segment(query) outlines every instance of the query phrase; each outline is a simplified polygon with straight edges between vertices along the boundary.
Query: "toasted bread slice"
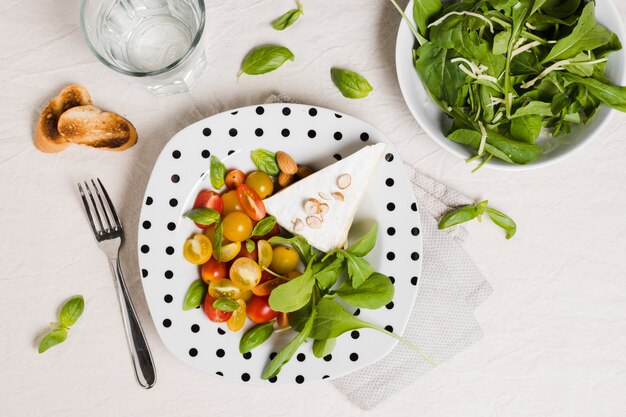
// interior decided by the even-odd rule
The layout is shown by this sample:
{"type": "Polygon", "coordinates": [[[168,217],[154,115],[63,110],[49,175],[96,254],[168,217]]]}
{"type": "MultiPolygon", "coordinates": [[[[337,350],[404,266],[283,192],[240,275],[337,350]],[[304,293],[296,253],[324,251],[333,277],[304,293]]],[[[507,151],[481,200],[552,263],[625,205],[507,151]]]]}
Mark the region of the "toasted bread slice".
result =
{"type": "Polygon", "coordinates": [[[34,133],[34,144],[36,148],[43,152],[59,152],[65,149],[69,144],[66,139],[61,136],[57,128],[59,117],[67,110],[73,107],[85,105],[90,105],[92,102],[89,92],[81,85],[70,85],[62,90],[56,97],[52,99],[41,115],[34,133]]]}
{"type": "Polygon", "coordinates": [[[62,114],[58,122],[58,131],[67,141],[78,144],[86,145],[102,149],[120,151],[124,150],[134,145],[137,140],[137,132],[133,125],[127,120],[118,114],[110,112],[103,112],[98,108],[91,105],[85,105],[71,108],[62,114]]]}

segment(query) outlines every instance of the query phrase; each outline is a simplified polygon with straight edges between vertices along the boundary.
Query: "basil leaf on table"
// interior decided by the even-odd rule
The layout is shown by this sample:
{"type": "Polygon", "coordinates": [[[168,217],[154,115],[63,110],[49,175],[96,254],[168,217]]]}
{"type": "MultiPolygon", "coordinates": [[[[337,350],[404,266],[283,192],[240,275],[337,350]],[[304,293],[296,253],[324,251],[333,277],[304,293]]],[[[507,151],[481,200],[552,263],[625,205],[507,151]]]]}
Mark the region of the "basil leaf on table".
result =
{"type": "Polygon", "coordinates": [[[75,324],[78,319],[82,314],[84,310],[84,299],[82,295],[77,295],[72,297],[64,303],[59,314],[59,324],[63,327],[69,327],[75,324]]]}
{"type": "Polygon", "coordinates": [[[264,236],[270,232],[273,229],[277,222],[276,217],[272,216],[268,216],[258,222],[253,229],[252,236],[264,236]]]}
{"type": "Polygon", "coordinates": [[[259,75],[274,71],[283,65],[288,60],[294,61],[294,54],[286,47],[278,45],[266,45],[255,48],[248,53],[243,62],[238,77],[245,73],[249,75],[259,75]]]}
{"type": "Polygon", "coordinates": [[[210,208],[197,208],[199,209],[194,209],[184,214],[184,216],[199,224],[204,225],[209,225],[215,223],[219,221],[221,217],[219,213],[215,210],[210,208]]]}
{"type": "Polygon", "coordinates": [[[497,210],[491,208],[487,208],[487,213],[490,219],[497,225],[502,228],[506,231],[506,239],[510,239],[515,235],[516,231],[516,223],[509,217],[503,213],[497,210]]]}
{"type": "Polygon", "coordinates": [[[235,301],[231,299],[227,298],[219,298],[214,301],[213,306],[215,308],[222,311],[227,312],[232,312],[238,309],[239,308],[239,304],[235,301]]]}
{"type": "Polygon", "coordinates": [[[315,282],[314,274],[309,266],[303,274],[275,288],[271,293],[269,299],[269,305],[274,311],[283,312],[293,312],[303,307],[310,300],[315,282]]]}
{"type": "Polygon", "coordinates": [[[63,342],[67,339],[68,333],[67,329],[63,328],[56,328],[58,329],[51,330],[48,334],[43,337],[38,346],[38,353],[42,353],[46,351],[52,347],[57,345],[63,342]]]}
{"type": "Polygon", "coordinates": [[[478,217],[479,213],[478,207],[474,204],[462,206],[447,213],[442,217],[438,225],[439,230],[441,230],[460,224],[470,221],[478,217]]]}
{"type": "Polygon", "coordinates": [[[275,236],[269,239],[268,243],[275,244],[280,244],[289,245],[293,247],[298,253],[300,258],[304,263],[308,264],[312,258],[316,256],[316,251],[308,242],[303,236],[295,235],[290,238],[287,238],[279,236],[275,236]]]}
{"type": "Polygon", "coordinates": [[[264,370],[262,374],[262,379],[268,379],[278,374],[283,365],[289,361],[299,348],[306,340],[310,333],[316,318],[316,310],[313,309],[310,316],[302,329],[288,344],[284,346],[270,362],[264,370]]]}
{"type": "Polygon", "coordinates": [[[210,159],[210,180],[211,184],[216,191],[220,190],[224,185],[224,179],[227,171],[225,166],[217,157],[213,155],[210,159]]]}
{"type": "Polygon", "coordinates": [[[240,353],[244,354],[250,351],[259,346],[269,339],[272,334],[274,330],[274,322],[269,322],[267,323],[259,324],[251,328],[242,336],[240,340],[239,349],[240,353]]]}
{"type": "Polygon", "coordinates": [[[357,288],[354,288],[345,282],[336,290],[335,294],[348,304],[357,307],[371,309],[378,309],[390,303],[393,299],[395,289],[389,278],[382,274],[375,272],[361,285],[357,288]]]}
{"type": "Polygon", "coordinates": [[[377,234],[378,228],[377,222],[367,233],[347,248],[346,251],[352,254],[357,256],[362,257],[368,254],[374,247],[376,243],[377,234]]]}
{"type": "Polygon", "coordinates": [[[357,73],[349,70],[335,68],[331,68],[331,78],[336,87],[337,87],[344,97],[352,99],[364,98],[369,95],[369,94],[373,89],[369,82],[364,77],[357,73]]]}
{"type": "Polygon", "coordinates": [[[332,353],[336,344],[336,338],[328,338],[330,339],[318,340],[314,340],[313,344],[312,349],[314,356],[318,358],[322,358],[332,353]]]}
{"type": "Polygon", "coordinates": [[[257,149],[252,151],[250,155],[253,162],[257,167],[261,171],[271,176],[277,176],[280,171],[275,157],[275,153],[264,149],[257,149]]]}
{"type": "Polygon", "coordinates": [[[300,17],[303,13],[302,5],[299,0],[296,0],[298,7],[295,9],[290,10],[286,12],[273,22],[272,27],[276,30],[280,31],[284,30],[295,23],[300,17]]]}
{"type": "Polygon", "coordinates": [[[192,282],[185,296],[183,303],[183,310],[187,311],[195,308],[200,306],[207,292],[208,288],[206,284],[200,279],[199,279],[192,282]]]}

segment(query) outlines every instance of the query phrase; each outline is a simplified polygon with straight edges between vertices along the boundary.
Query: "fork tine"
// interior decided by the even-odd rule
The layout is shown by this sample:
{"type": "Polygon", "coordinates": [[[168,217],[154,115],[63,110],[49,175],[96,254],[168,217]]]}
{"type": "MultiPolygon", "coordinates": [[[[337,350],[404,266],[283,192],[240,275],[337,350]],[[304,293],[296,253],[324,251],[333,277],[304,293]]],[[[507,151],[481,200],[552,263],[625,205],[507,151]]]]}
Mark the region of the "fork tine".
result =
{"type": "Polygon", "coordinates": [[[97,180],[102,190],[106,200],[107,200],[110,211],[114,220],[115,220],[117,227],[121,230],[123,229],[122,224],[118,217],[113,204],[107,192],[100,179],[98,177],[97,180]]]}
{"type": "Polygon", "coordinates": [[[103,211],[103,216],[106,221],[108,227],[107,231],[109,231],[113,230],[113,228],[109,219],[109,217],[107,213],[107,209],[104,203],[97,186],[94,181],[92,178],[91,181],[95,191],[95,193],[100,203],[100,205],[103,211]]]}
{"type": "Polygon", "coordinates": [[[82,187],[80,183],[77,183],[78,187],[81,198],[84,205],[85,209],[88,219],[93,231],[94,235],[99,235],[99,233],[96,228],[91,212],[89,205],[82,187]]]}
{"type": "Polygon", "coordinates": [[[84,184],[86,189],[88,193],[93,206],[96,217],[101,231],[104,232],[104,228],[103,225],[98,209],[97,205],[94,198],[91,190],[88,184],[85,180],[84,184]]]}

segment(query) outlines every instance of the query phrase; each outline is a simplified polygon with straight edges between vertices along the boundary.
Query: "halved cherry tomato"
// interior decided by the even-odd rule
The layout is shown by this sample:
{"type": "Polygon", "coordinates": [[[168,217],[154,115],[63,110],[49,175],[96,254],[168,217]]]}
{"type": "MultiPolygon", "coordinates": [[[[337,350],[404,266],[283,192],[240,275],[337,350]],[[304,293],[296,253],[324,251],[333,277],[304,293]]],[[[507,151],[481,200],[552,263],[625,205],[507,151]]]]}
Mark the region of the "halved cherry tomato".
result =
{"type": "MultiPolygon", "coordinates": [[[[198,193],[193,206],[193,209],[202,208],[211,208],[217,211],[222,214],[224,208],[224,204],[221,196],[213,191],[203,190],[198,193]]],[[[214,225],[203,225],[195,223],[198,228],[204,229],[208,229],[214,225]]]]}
{"type": "Polygon", "coordinates": [[[273,250],[271,246],[268,241],[264,240],[259,240],[256,245],[258,256],[258,263],[261,269],[269,267],[271,263],[273,254],[273,250]]]}
{"type": "Polygon", "coordinates": [[[245,323],[246,319],[246,305],[245,301],[241,299],[234,300],[239,304],[239,308],[232,312],[232,316],[228,319],[227,324],[228,328],[232,331],[235,332],[241,329],[245,323]]]}
{"type": "Polygon", "coordinates": [[[268,296],[271,294],[272,290],[284,283],[288,282],[288,280],[283,278],[276,278],[259,284],[252,289],[252,294],[259,296],[268,296]]]}
{"type": "Polygon", "coordinates": [[[204,282],[208,284],[210,280],[211,281],[221,279],[228,278],[229,267],[228,263],[220,262],[213,257],[211,257],[206,263],[202,265],[201,271],[201,275],[204,282]]]}
{"type": "MultiPolygon", "coordinates": [[[[220,256],[218,260],[221,262],[228,262],[234,259],[241,250],[241,242],[236,242],[224,243],[223,241],[220,251],[220,256]]],[[[217,260],[217,254],[214,250],[213,255],[217,260]]]]}
{"type": "Polygon", "coordinates": [[[209,295],[207,295],[205,299],[203,307],[204,307],[204,311],[209,320],[213,321],[218,323],[228,321],[231,317],[233,313],[231,312],[227,312],[217,309],[212,306],[215,301],[217,299],[209,295]]]}
{"type": "Polygon", "coordinates": [[[226,175],[225,180],[225,184],[230,190],[235,190],[238,185],[244,183],[245,179],[245,174],[241,170],[235,169],[230,171],[226,175]]]}
{"type": "Polygon", "coordinates": [[[236,190],[231,190],[222,195],[223,205],[224,203],[223,215],[227,215],[230,213],[237,211],[243,211],[241,206],[239,203],[236,190]]]}
{"type": "Polygon", "coordinates": [[[240,205],[244,212],[253,220],[259,221],[265,217],[266,211],[264,204],[259,196],[252,188],[245,184],[241,184],[237,186],[237,197],[240,205]]]}
{"type": "Polygon", "coordinates": [[[208,295],[215,298],[228,298],[235,299],[242,298],[242,289],[229,279],[222,279],[218,280],[210,281],[208,288],[208,295]]]}
{"type": "Polygon", "coordinates": [[[233,263],[230,269],[229,274],[230,278],[239,288],[249,290],[253,289],[259,282],[261,277],[261,270],[258,264],[254,261],[248,258],[238,258],[233,263]]]}
{"type": "Polygon", "coordinates": [[[183,247],[183,255],[189,262],[197,265],[201,265],[207,262],[211,258],[212,252],[212,244],[208,237],[200,233],[194,235],[189,239],[186,240],[183,247]]]}
{"type": "Polygon", "coordinates": [[[247,316],[254,322],[258,324],[267,322],[273,319],[277,316],[277,312],[271,309],[267,296],[253,296],[247,303],[247,316]]]}

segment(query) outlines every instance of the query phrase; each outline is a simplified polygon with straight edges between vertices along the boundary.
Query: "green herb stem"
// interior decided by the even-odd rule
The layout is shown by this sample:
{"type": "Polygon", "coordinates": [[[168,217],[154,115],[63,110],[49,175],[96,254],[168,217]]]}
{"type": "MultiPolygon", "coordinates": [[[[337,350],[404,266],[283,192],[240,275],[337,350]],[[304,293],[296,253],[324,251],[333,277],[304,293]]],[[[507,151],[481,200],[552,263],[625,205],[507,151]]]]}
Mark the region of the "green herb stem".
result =
{"type": "Polygon", "coordinates": [[[414,27],[410,19],[406,15],[402,9],[397,3],[395,0],[390,0],[390,1],[401,15],[407,24],[414,35],[417,41],[420,45],[422,45],[428,42],[428,40],[419,34],[416,27],[414,27]]]}
{"type": "Polygon", "coordinates": [[[422,356],[425,360],[431,364],[431,365],[436,366],[436,362],[427,354],[418,347],[400,336],[392,332],[387,331],[387,330],[376,325],[370,324],[369,328],[376,330],[394,338],[401,342],[408,347],[412,349],[422,356]]]}

